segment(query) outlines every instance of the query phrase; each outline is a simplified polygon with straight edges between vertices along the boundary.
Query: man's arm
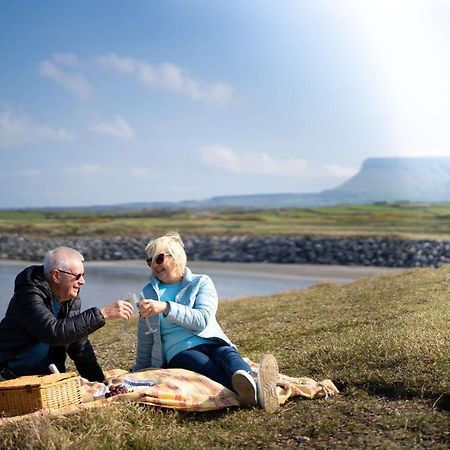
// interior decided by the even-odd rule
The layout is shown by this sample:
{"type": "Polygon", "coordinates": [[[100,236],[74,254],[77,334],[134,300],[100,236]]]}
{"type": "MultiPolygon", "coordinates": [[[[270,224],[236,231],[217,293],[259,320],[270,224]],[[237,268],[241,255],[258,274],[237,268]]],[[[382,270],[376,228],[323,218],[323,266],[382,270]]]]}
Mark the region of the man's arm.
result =
{"type": "Polygon", "coordinates": [[[94,381],[103,382],[105,377],[101,368],[97,361],[95,352],[88,338],[75,342],[68,346],[67,351],[69,357],[73,360],[79,374],[90,381],[94,381]]]}

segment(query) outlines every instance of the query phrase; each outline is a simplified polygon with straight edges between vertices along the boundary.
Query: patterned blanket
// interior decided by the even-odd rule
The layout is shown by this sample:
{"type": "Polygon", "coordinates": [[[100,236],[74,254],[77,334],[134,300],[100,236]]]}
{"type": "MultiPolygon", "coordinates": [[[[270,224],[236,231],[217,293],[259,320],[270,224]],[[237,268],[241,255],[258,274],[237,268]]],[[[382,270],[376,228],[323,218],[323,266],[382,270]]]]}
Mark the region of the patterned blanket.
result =
{"type": "MultiPolygon", "coordinates": [[[[216,410],[239,406],[236,394],[218,383],[200,374],[182,369],[150,369],[132,373],[119,369],[105,371],[107,384],[92,382],[82,379],[81,390],[83,403],[58,409],[44,409],[25,415],[0,418],[0,425],[14,422],[29,417],[47,415],[63,415],[95,407],[108,406],[111,402],[130,401],[160,407],[196,412],[216,410]],[[105,394],[112,385],[122,385],[128,388],[128,392],[106,398],[105,394]]],[[[284,404],[289,398],[297,396],[308,399],[327,398],[339,392],[331,380],[325,380],[318,382],[308,377],[294,378],[279,374],[277,385],[277,392],[280,405],[284,404]]],[[[247,359],[256,376],[258,365],[247,359]]]]}

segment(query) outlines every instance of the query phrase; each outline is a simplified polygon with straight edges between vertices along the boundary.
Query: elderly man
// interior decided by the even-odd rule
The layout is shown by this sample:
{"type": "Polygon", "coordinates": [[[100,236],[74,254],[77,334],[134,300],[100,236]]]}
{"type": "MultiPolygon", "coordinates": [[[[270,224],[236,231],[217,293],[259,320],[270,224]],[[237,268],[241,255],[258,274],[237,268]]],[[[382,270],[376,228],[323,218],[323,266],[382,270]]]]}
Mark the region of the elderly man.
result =
{"type": "Polygon", "coordinates": [[[106,320],[117,319],[128,320],[132,314],[132,306],[126,301],[118,300],[102,308],[94,307],[82,312],[79,296],[80,287],[85,283],[84,278],[83,255],[70,247],[58,247],[48,252],[44,259],[43,265],[36,265],[25,268],[16,278],[14,294],[8,306],[5,317],[0,323],[0,377],[6,379],[24,375],[49,374],[49,364],[55,364],[60,372],[64,372],[66,355],[72,359],[80,375],[91,381],[104,381],[104,375],[98,363],[88,335],[104,326],[106,320]]]}

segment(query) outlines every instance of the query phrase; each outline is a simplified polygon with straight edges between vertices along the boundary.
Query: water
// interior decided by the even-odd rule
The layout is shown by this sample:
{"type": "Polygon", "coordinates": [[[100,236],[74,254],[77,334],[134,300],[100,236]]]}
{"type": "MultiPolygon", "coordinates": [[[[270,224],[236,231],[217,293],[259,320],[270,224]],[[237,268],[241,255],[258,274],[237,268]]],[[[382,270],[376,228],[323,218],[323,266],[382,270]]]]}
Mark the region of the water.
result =
{"type": "MultiPolygon", "coordinates": [[[[233,299],[248,296],[259,296],[270,295],[288,290],[306,288],[316,283],[325,281],[343,283],[349,282],[360,277],[374,274],[388,269],[338,267],[328,266],[306,266],[275,264],[248,264],[193,262],[188,265],[194,273],[206,273],[213,279],[220,300],[233,299]]],[[[119,298],[123,298],[130,292],[139,292],[149,279],[149,270],[144,261],[120,261],[116,262],[85,262],[85,277],[86,283],[81,289],[82,310],[95,306],[102,307],[119,298]]],[[[0,261],[0,320],[4,315],[9,301],[13,293],[14,280],[17,274],[31,263],[14,261],[0,261]]]]}

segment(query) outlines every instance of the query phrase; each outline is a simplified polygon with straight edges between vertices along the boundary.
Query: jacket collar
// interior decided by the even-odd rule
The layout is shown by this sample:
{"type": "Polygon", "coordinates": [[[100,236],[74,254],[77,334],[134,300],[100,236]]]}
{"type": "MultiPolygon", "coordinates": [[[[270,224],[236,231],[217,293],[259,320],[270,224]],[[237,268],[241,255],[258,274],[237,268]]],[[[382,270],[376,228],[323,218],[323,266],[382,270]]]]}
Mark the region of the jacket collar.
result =
{"type": "MultiPolygon", "coordinates": [[[[185,272],[183,278],[181,282],[182,284],[182,288],[191,283],[193,278],[191,270],[187,267],[186,266],[185,272]]],[[[152,287],[157,288],[160,282],[160,281],[156,276],[152,275],[151,279],[152,287]]]]}

